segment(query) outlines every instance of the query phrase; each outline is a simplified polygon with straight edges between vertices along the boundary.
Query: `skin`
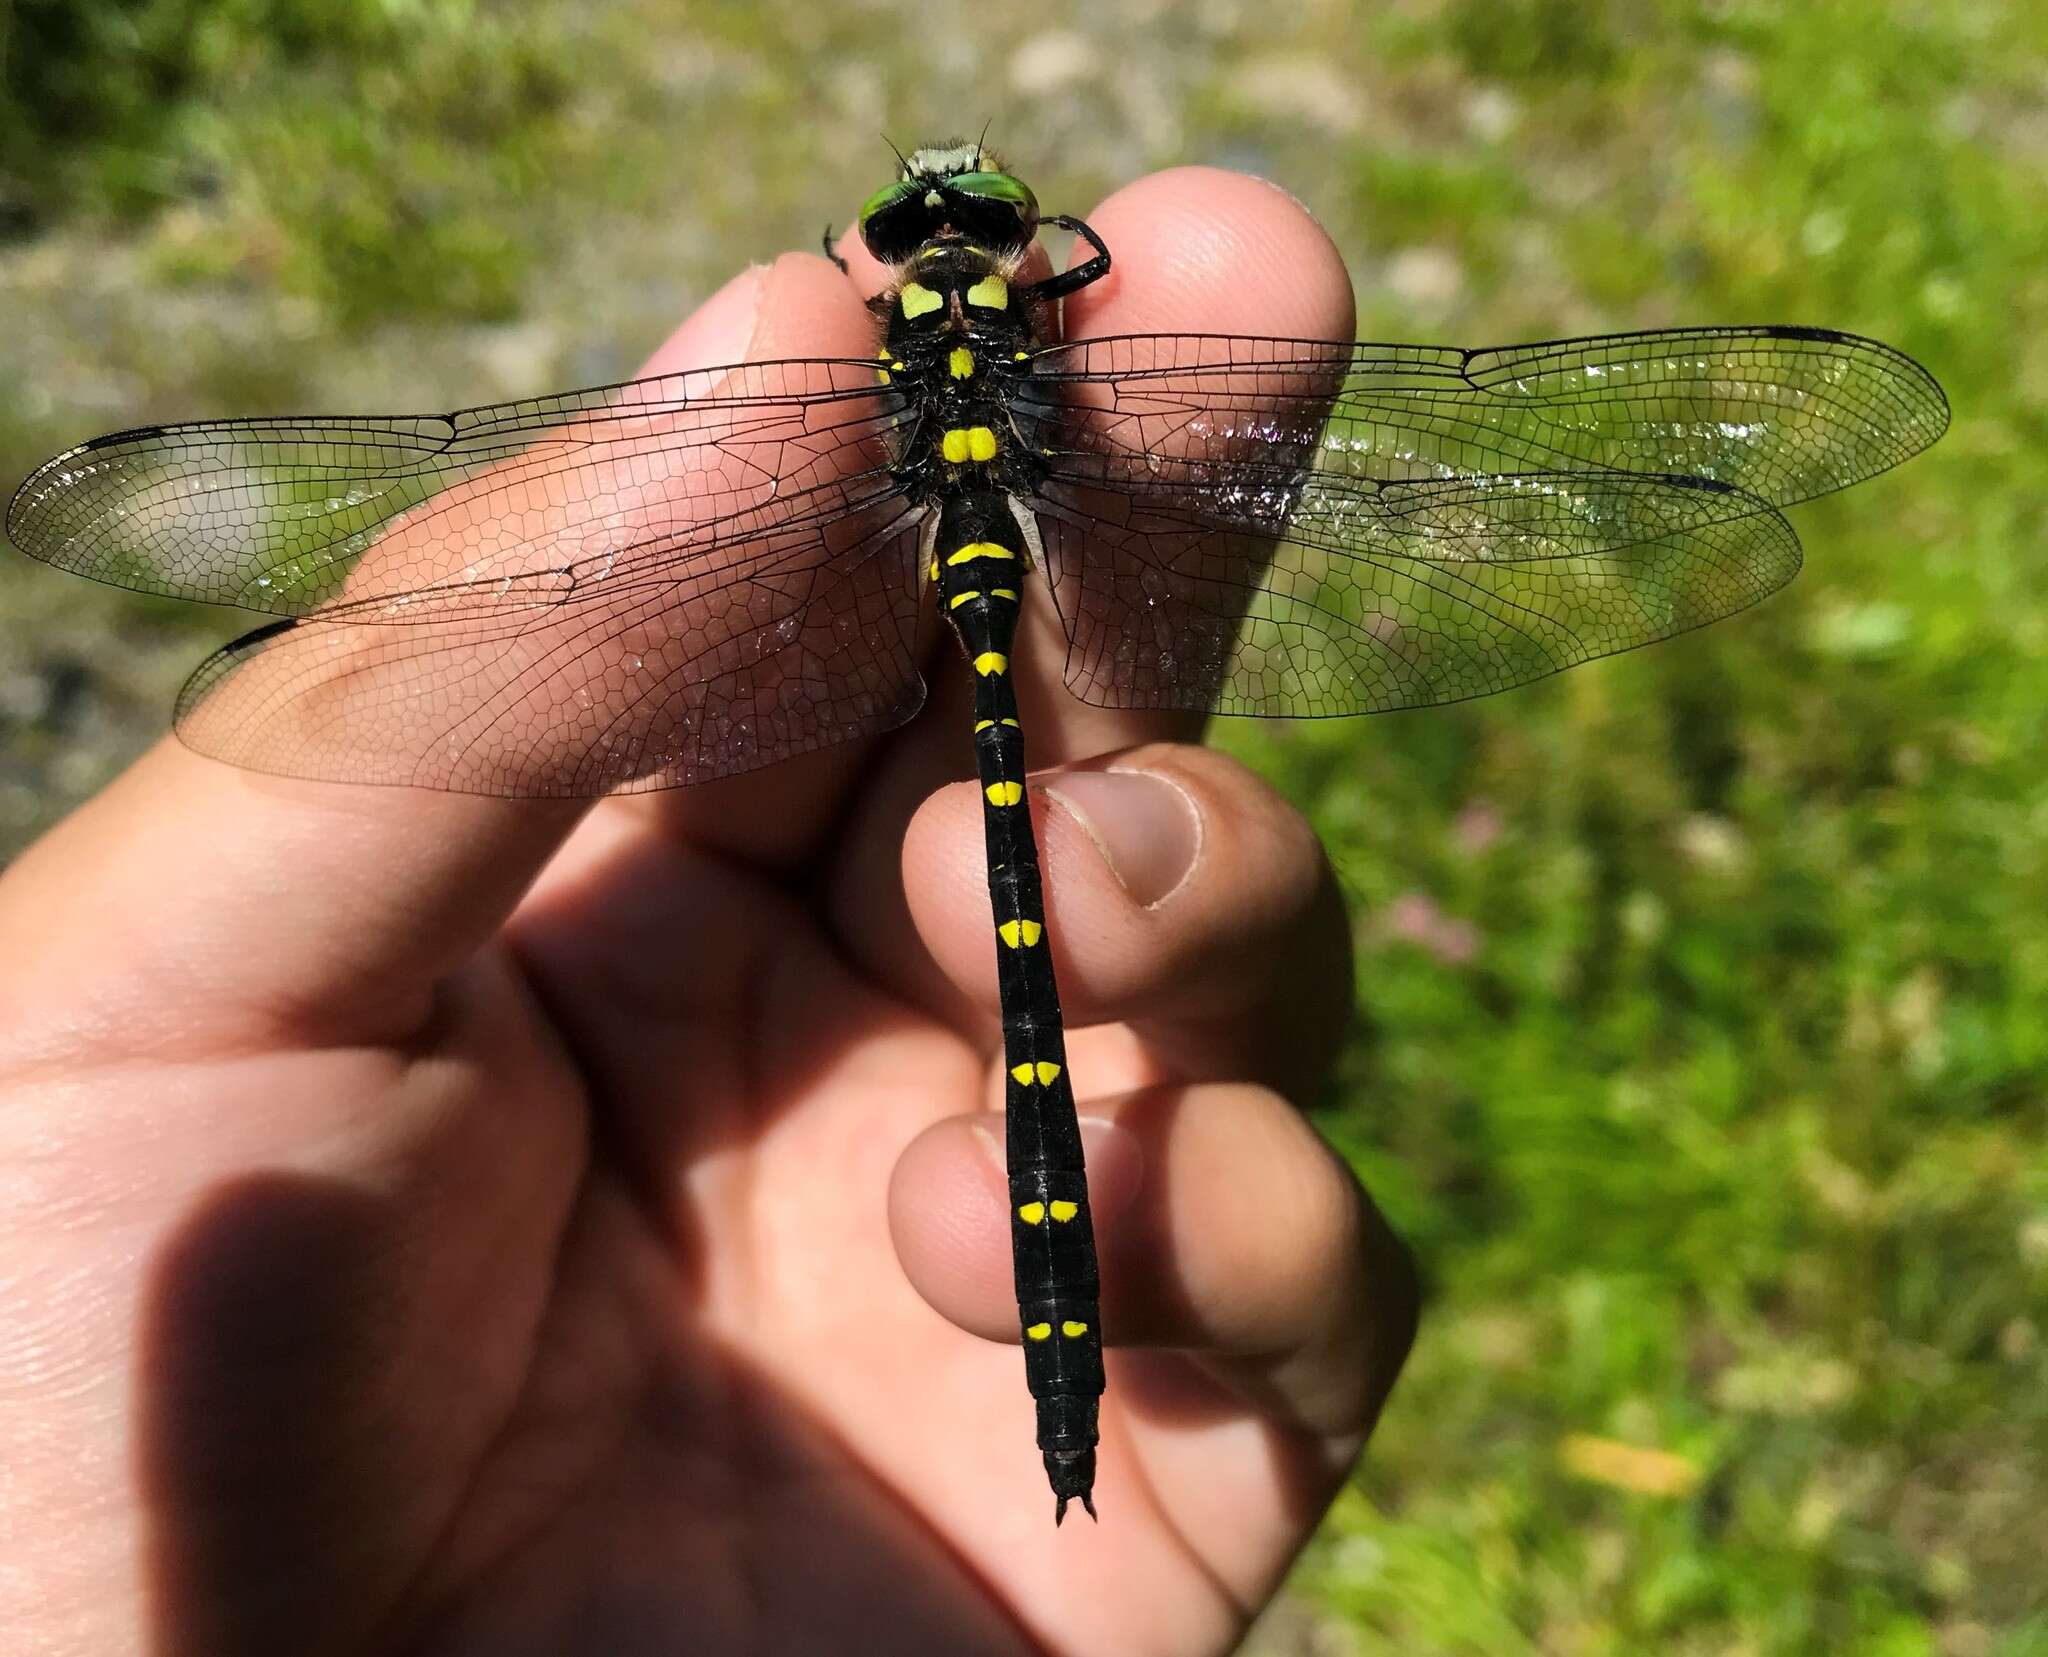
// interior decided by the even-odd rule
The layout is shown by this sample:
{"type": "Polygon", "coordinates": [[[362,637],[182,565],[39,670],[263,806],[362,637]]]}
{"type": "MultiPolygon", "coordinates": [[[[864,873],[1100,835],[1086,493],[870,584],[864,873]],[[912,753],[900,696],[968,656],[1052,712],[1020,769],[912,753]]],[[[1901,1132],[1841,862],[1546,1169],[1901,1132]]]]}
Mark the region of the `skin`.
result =
{"type": "MultiPolygon", "coordinates": [[[[995,980],[964,667],[939,639],[926,714],[891,736],[709,786],[580,805],[278,781],[229,769],[166,741],[0,879],[0,1538],[0,1622],[18,1653],[362,1653],[1223,1652],[1269,1596],[1360,1450],[1412,1339],[1417,1287],[1405,1252],[1295,1107],[1325,1080],[1351,998],[1346,925],[1328,866],[1304,821],[1251,773],[1197,746],[1198,719],[1089,709],[1060,687],[1057,617],[1037,601],[1016,654],[1053,941],[1090,1145],[1111,1346],[1096,1524],[1052,1525],[1017,1354],[1001,1164],[995,980]]],[[[1067,303],[1069,333],[1243,329],[1349,339],[1352,301],[1340,259],[1298,204],[1249,178],[1190,169],[1143,179],[1089,214],[1117,259],[1111,277],[1067,303]]],[[[863,299],[884,277],[852,246],[852,274],[795,254],[736,279],[657,352],[649,370],[873,347],[863,299]]]]}

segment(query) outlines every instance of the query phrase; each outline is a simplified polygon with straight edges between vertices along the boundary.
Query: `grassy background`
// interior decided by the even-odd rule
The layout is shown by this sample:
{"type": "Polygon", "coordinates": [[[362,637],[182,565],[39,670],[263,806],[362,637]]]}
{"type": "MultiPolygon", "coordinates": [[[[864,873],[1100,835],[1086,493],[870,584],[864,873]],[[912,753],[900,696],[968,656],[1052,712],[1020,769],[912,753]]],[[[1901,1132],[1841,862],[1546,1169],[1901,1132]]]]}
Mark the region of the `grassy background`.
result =
{"type": "MultiPolygon", "coordinates": [[[[1905,472],[1796,513],[1811,563],[1791,592],[1723,627],[1484,703],[1378,720],[1224,731],[1314,813],[1356,898],[1362,1031],[1324,1122],[1423,1254],[1434,1293],[1421,1347],[1366,1465],[1250,1647],[1276,1653],[2048,1653],[2048,791],[2042,762],[2048,667],[2041,455],[2048,394],[2048,16],[2019,4],[1586,4],[1555,0],[951,8],[589,0],[19,0],[0,16],[0,480],[90,432],[149,419],[310,407],[430,409],[616,378],[738,263],[808,244],[886,174],[882,144],[990,128],[1050,206],[1078,210],[1141,170],[1196,159],[1259,170],[1310,203],[1352,258],[1364,337],[1491,341],[1684,321],[1805,320],[1881,335],[1930,364],[1959,411],[1952,436],[1905,472]]],[[[0,572],[0,837],[12,848],[99,784],[161,726],[171,688],[230,621],[102,591],[9,561],[0,572]]]]}

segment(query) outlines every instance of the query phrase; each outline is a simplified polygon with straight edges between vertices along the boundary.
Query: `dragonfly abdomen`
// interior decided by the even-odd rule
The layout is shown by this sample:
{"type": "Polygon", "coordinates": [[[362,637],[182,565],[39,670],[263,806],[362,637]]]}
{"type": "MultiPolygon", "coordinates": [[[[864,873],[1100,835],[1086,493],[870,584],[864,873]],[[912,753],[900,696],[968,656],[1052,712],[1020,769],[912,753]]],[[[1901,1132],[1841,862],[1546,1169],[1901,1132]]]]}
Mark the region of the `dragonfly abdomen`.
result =
{"type": "Polygon", "coordinates": [[[1063,1038],[1063,1025],[1045,918],[1039,860],[1029,812],[1023,739],[1012,677],[1012,654],[1026,562],[1024,538],[1008,497],[994,489],[959,482],[943,490],[934,553],[938,602],[960,638],[974,677],[974,745],[982,797],[1003,1027],[1009,1188],[1015,1283],[1029,1388],[1035,1400],[1039,1445],[1060,1515],[1077,1498],[1091,1513],[1099,1400],[1104,1384],[1097,1273],[1082,1147],[1063,1038]]]}

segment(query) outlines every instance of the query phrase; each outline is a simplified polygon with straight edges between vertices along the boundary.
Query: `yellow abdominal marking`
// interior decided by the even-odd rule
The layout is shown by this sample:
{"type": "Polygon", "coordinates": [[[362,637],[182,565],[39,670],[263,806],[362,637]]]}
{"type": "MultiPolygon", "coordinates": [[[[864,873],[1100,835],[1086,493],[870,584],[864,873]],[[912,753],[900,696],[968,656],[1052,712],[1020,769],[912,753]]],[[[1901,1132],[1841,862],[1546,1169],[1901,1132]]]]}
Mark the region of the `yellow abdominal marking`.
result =
{"type": "Polygon", "coordinates": [[[957,379],[971,378],[975,370],[975,361],[971,351],[964,347],[954,347],[949,356],[949,369],[951,376],[957,379]]]}
{"type": "Polygon", "coordinates": [[[1043,1222],[1046,1210],[1044,1203],[1032,1202],[1020,1206],[1016,1211],[1019,1219],[1027,1225],[1037,1225],[1043,1222]]]}
{"type": "Polygon", "coordinates": [[[1052,1330],[1050,1323],[1040,1322],[1027,1327],[1025,1333],[1028,1338],[1035,1342],[1044,1341],[1050,1337],[1052,1330]]]}
{"type": "Polygon", "coordinates": [[[941,442],[941,452],[945,461],[952,464],[962,464],[967,460],[969,452],[969,437],[966,430],[956,428],[943,432],[941,442]]]}
{"type": "Polygon", "coordinates": [[[1011,1068],[1010,1074],[1020,1085],[1030,1085],[1034,1079],[1041,1084],[1049,1085],[1061,1072],[1061,1065],[1050,1061],[1023,1062],[1011,1068]]]}
{"type": "Polygon", "coordinates": [[[1051,1217],[1056,1221],[1064,1223],[1072,1220],[1078,1212],[1078,1205],[1070,1201],[1056,1200],[1050,1206],[1051,1217]]]}
{"type": "Polygon", "coordinates": [[[991,651],[982,653],[975,658],[972,665],[977,673],[985,676],[1005,673],[1008,666],[1008,658],[1003,654],[991,651]]]}
{"type": "Polygon", "coordinates": [[[999,936],[1008,947],[1019,948],[1036,945],[1044,932],[1040,922],[1026,919],[1003,922],[998,928],[999,936]]]}
{"type": "Polygon", "coordinates": [[[1024,796],[1024,785],[1015,781],[999,781],[989,785],[984,792],[992,804],[1001,807],[1009,807],[1017,805],[1024,796]]]}
{"type": "Polygon", "coordinates": [[[1084,1322],[1069,1320],[1063,1322],[1061,1326],[1062,1334],[1069,1338],[1074,1338],[1085,1334],[1089,1326],[1084,1322]]]}
{"type": "Polygon", "coordinates": [[[990,558],[1013,559],[1016,555],[1012,550],[995,543],[978,542],[968,544],[948,557],[946,561],[949,566],[969,562],[978,558],[990,558]]]}
{"type": "Polygon", "coordinates": [[[998,310],[1007,309],[1008,289],[1006,281],[999,275],[990,275],[970,287],[966,295],[967,303],[974,306],[998,310]]]}
{"type": "Polygon", "coordinates": [[[944,302],[940,294],[918,283],[913,282],[905,285],[900,294],[900,305],[905,319],[912,319],[939,308],[944,302]]]}

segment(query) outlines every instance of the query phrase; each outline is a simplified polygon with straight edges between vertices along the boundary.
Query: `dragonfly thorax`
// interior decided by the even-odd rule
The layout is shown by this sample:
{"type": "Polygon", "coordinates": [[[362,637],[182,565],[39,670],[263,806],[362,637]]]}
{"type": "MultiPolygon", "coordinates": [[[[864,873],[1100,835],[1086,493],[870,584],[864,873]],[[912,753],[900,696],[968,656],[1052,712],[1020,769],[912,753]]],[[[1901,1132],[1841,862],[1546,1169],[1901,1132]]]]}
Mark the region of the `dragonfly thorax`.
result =
{"type": "Polygon", "coordinates": [[[911,403],[915,416],[899,429],[895,470],[915,500],[955,487],[985,487],[1019,493],[1036,479],[1035,462],[1020,434],[1014,406],[1039,342],[1033,304],[1013,282],[1022,258],[961,240],[942,239],[921,246],[903,263],[901,280],[872,303],[884,326],[880,373],[911,403]]]}

